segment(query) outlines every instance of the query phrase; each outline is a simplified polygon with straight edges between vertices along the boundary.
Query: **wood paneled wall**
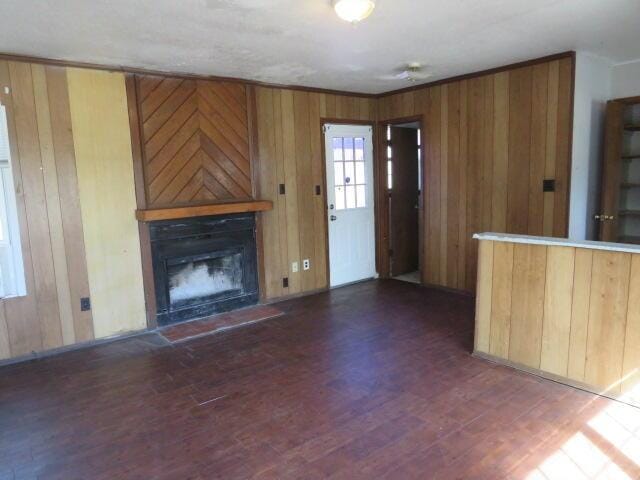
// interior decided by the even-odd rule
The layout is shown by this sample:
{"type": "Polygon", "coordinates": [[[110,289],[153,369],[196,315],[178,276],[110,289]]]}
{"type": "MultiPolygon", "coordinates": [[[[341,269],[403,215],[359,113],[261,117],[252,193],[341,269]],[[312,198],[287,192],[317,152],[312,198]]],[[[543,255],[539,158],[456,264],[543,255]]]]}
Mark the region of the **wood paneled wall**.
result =
{"type": "Polygon", "coordinates": [[[124,74],[82,69],[68,69],[68,79],[81,209],[87,249],[87,262],[92,301],[95,336],[99,338],[133,330],[140,330],[146,327],[145,305],[142,278],[141,256],[137,222],[134,215],[136,204],[132,152],[124,74]]]}
{"type": "Polygon", "coordinates": [[[476,313],[475,351],[585,386],[592,390],[614,396],[622,394],[630,401],[640,403],[640,254],[617,252],[560,246],[551,246],[481,240],[476,313]]]}
{"type": "Polygon", "coordinates": [[[376,113],[375,99],[261,87],[256,92],[257,111],[259,162],[258,182],[260,198],[273,201],[274,210],[262,214],[265,274],[265,296],[271,298],[311,291],[328,287],[327,273],[326,200],[324,189],[323,146],[321,118],[360,121],[374,121],[376,113]],[[291,271],[291,262],[298,261],[301,268],[303,259],[310,259],[312,269],[295,273],[291,271]],[[285,194],[278,193],[280,184],[285,185],[285,194]],[[289,278],[288,287],[283,287],[283,278],[289,278]],[[321,194],[316,196],[316,186],[320,187],[321,194]]]}
{"type": "Polygon", "coordinates": [[[90,296],[85,256],[85,248],[78,192],[66,72],[63,68],[16,62],[0,62],[0,81],[3,87],[9,86],[11,94],[2,94],[2,102],[7,108],[11,158],[15,186],[26,282],[27,296],[0,300],[0,358],[7,358],[67,345],[94,338],[92,313],[80,311],[80,298],[90,296]]]}
{"type": "Polygon", "coordinates": [[[144,175],[145,205],[139,208],[157,208],[199,204],[234,199],[247,199],[253,197],[249,127],[249,103],[247,99],[247,88],[244,84],[238,83],[145,75],[135,75],[135,82],[144,175]]]}
{"type": "Polygon", "coordinates": [[[472,238],[473,233],[489,231],[565,237],[568,231],[569,180],[570,168],[570,141],[572,132],[573,58],[568,57],[551,61],[392,95],[379,99],[378,120],[384,120],[421,115],[423,119],[423,141],[425,152],[423,229],[424,249],[422,257],[422,270],[426,283],[471,291],[475,289],[477,264],[477,243],[472,238]],[[555,179],[555,192],[542,193],[543,179],[555,179]]]}
{"type": "MultiPolygon", "coordinates": [[[[102,111],[91,111],[94,118],[72,119],[70,101],[76,92],[70,90],[66,68],[19,62],[0,62],[0,100],[7,108],[11,153],[26,281],[27,296],[0,300],[0,360],[72,344],[115,333],[121,329],[103,325],[96,327],[94,320],[104,315],[99,301],[90,311],[80,311],[80,298],[97,296],[97,286],[88,273],[86,253],[100,247],[110,236],[86,236],[86,213],[98,218],[105,210],[94,210],[96,205],[81,205],[84,197],[79,190],[77,168],[79,164],[90,165],[96,152],[113,152],[109,135],[85,140],[86,149],[78,150],[78,130],[87,127],[77,122],[91,121],[94,129],[108,132],[120,127],[121,118],[116,119],[102,111]],[[9,94],[4,93],[5,86],[11,90],[9,94]]],[[[113,272],[123,263],[139,266],[139,257],[124,251],[117,251],[108,260],[107,271],[113,272]]],[[[119,277],[121,301],[128,302],[131,295],[128,277],[119,277]]],[[[96,179],[104,189],[130,179],[116,176],[96,179]]],[[[90,94],[83,99],[90,101],[104,94],[99,85],[92,85],[90,94]]],[[[105,201],[119,203],[117,199],[105,195],[105,201]]],[[[116,158],[108,158],[116,164],[122,160],[116,158]]],[[[111,320],[128,322],[129,318],[111,320]]],[[[129,324],[127,329],[139,328],[129,324]]],[[[129,212],[133,220],[133,206],[129,212]]]]}

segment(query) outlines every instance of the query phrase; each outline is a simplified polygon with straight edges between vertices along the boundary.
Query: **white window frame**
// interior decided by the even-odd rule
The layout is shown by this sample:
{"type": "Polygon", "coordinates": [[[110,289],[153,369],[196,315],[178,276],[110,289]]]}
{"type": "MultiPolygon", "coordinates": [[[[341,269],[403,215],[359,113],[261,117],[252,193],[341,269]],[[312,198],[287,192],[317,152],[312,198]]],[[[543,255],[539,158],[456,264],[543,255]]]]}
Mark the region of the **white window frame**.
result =
{"type": "Polygon", "coordinates": [[[0,222],[4,238],[0,238],[0,277],[0,298],[23,296],[27,295],[20,232],[17,213],[16,191],[13,180],[13,174],[8,132],[6,107],[0,103],[0,135],[6,143],[6,158],[0,158],[0,222]]]}

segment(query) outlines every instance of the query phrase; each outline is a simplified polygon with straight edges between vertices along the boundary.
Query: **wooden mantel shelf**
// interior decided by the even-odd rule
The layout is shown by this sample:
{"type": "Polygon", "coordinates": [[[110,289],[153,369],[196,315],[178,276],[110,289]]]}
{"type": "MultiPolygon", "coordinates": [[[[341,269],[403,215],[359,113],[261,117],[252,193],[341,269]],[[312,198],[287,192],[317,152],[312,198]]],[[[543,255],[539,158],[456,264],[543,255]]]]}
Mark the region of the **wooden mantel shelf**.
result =
{"type": "Polygon", "coordinates": [[[271,210],[273,206],[272,202],[267,200],[253,200],[247,201],[221,203],[195,206],[155,209],[136,210],[136,217],[138,221],[145,222],[186,218],[195,217],[239,213],[266,211],[271,210]]]}

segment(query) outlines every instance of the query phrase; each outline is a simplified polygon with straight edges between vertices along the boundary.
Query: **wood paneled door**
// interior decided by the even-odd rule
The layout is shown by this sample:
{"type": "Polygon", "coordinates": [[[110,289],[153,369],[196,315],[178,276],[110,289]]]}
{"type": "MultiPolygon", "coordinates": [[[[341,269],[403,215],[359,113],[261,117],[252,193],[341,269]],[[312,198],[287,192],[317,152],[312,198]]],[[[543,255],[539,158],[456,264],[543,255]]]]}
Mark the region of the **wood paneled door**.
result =
{"type": "Polygon", "coordinates": [[[249,122],[249,103],[247,97],[247,86],[237,83],[144,75],[136,75],[135,82],[143,162],[146,208],[157,208],[210,203],[235,199],[248,199],[253,197],[251,166],[249,122]]]}
{"type": "Polygon", "coordinates": [[[419,176],[418,159],[418,130],[414,128],[395,127],[391,126],[391,173],[388,177],[392,183],[389,192],[389,207],[390,267],[391,277],[419,270],[419,195],[418,180],[419,176]]]}

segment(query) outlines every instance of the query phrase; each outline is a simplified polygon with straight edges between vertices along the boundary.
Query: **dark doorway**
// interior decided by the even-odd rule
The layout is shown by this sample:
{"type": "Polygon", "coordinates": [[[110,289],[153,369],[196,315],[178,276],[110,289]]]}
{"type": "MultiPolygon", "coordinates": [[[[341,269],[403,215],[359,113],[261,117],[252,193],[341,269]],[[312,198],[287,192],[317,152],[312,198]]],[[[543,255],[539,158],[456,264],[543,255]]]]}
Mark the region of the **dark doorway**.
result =
{"type": "Polygon", "coordinates": [[[420,284],[420,231],[419,224],[421,180],[420,125],[417,121],[403,124],[387,125],[387,138],[390,144],[387,150],[388,170],[387,184],[389,203],[390,275],[395,278],[420,284]]]}

